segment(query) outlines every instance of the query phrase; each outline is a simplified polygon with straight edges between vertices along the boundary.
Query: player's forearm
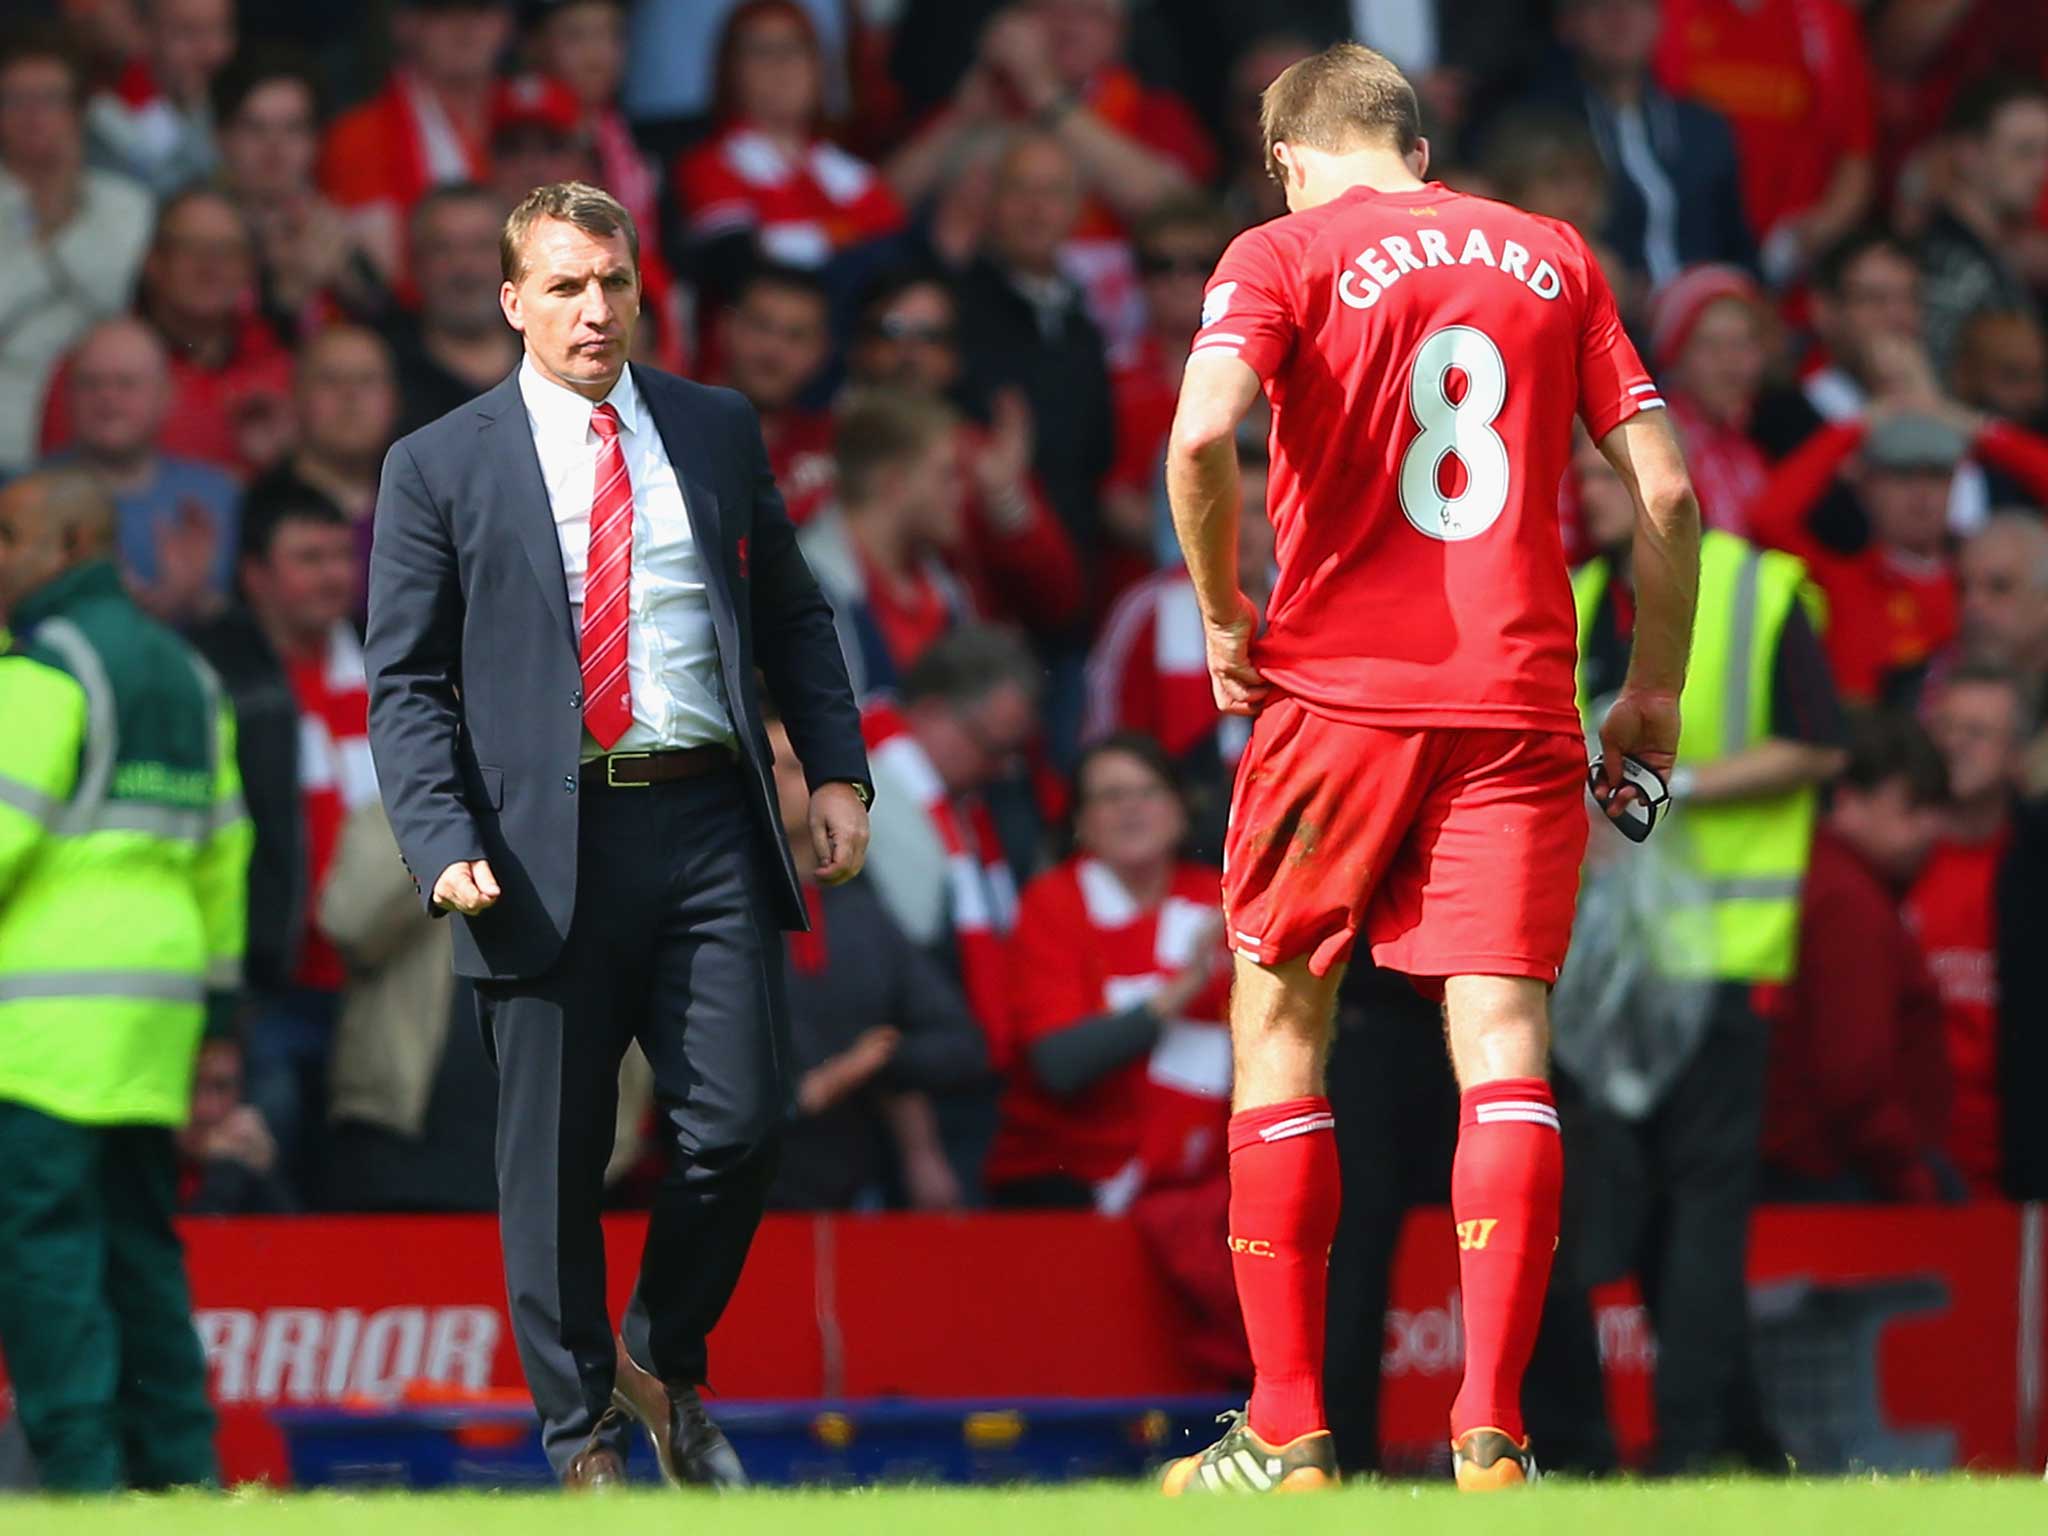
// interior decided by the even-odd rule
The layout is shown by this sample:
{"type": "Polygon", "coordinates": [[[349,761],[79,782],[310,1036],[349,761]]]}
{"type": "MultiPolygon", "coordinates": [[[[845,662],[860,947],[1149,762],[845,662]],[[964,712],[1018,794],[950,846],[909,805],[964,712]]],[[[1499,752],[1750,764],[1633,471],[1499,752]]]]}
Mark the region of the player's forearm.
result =
{"type": "Polygon", "coordinates": [[[1183,443],[1178,439],[1170,446],[1167,463],[1167,485],[1175,529],[1204,617],[1213,624],[1229,623],[1236,615],[1239,578],[1237,563],[1237,520],[1239,515],[1240,481],[1234,441],[1227,435],[1207,442],[1183,443]]]}
{"type": "Polygon", "coordinates": [[[1638,603],[1637,628],[1627,681],[1629,687],[1641,690],[1676,693],[1682,690],[1689,661],[1698,590],[1700,528],[1698,503],[1689,483],[1681,479],[1672,488],[1647,495],[1639,511],[1631,567],[1638,603]]]}

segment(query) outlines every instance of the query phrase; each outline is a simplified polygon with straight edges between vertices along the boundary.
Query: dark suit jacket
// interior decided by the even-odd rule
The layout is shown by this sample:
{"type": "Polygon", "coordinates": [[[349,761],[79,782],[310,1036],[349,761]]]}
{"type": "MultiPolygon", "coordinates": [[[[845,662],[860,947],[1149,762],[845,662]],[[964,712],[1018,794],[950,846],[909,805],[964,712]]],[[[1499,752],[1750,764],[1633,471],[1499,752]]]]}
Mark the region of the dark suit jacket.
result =
{"type": "MultiPolygon", "coordinates": [[[[485,980],[535,977],[551,967],[568,928],[576,894],[582,684],[558,539],[516,373],[481,397],[400,440],[386,457],[376,512],[366,657],[370,681],[370,736],[384,800],[405,861],[425,894],[451,862],[489,858],[503,895],[476,919],[455,918],[455,970],[485,980]]],[[[633,374],[677,473],[708,586],[722,682],[741,749],[743,786],[767,860],[780,874],[775,896],[785,926],[803,927],[805,913],[779,820],[755,674],[764,674],[812,784],[869,781],[857,714],[828,607],[805,564],[771,476],[756,413],[740,395],[635,366],[633,374]]]]}

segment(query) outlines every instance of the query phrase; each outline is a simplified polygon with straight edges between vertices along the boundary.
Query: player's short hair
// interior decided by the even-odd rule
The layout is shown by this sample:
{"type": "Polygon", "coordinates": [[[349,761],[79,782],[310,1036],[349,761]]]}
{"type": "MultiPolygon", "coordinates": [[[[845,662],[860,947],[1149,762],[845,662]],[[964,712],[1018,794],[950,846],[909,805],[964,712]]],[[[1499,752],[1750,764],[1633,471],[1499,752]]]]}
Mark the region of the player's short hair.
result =
{"type": "Polygon", "coordinates": [[[896,389],[878,387],[853,391],[842,403],[835,418],[834,449],[842,504],[859,505],[872,494],[877,477],[884,470],[909,461],[955,430],[958,419],[950,406],[938,398],[896,389]]]}
{"type": "Polygon", "coordinates": [[[1285,179],[1274,150],[1279,143],[1296,143],[1339,154],[1367,142],[1386,142],[1404,156],[1416,148],[1421,138],[1420,107],[1413,87],[1395,64],[1384,55],[1357,43],[1343,42],[1289,65],[1265,90],[1261,98],[1261,124],[1268,171],[1277,180],[1285,179]]]}
{"type": "Polygon", "coordinates": [[[1812,273],[1812,284],[1818,290],[1832,297],[1841,295],[1849,270],[1871,252],[1882,250],[1908,265],[1917,266],[1914,254],[1896,235],[1881,225],[1867,225],[1849,231],[1824,250],[1816,260],[1812,273]]]}
{"type": "Polygon", "coordinates": [[[500,239],[501,270],[506,281],[517,284],[524,275],[526,247],[535,224],[548,219],[570,223],[587,234],[602,239],[623,232],[636,275],[640,264],[639,233],[630,213],[616,198],[599,188],[586,183],[571,181],[538,186],[526,194],[505,220],[500,239]]]}
{"type": "Polygon", "coordinates": [[[1950,795],[1947,764],[1926,729],[1913,716],[1897,710],[1867,708],[1850,710],[1847,760],[1837,784],[1868,794],[1895,780],[1904,782],[1910,802],[1918,807],[1946,805],[1950,795]]]}
{"type": "Polygon", "coordinates": [[[2009,106],[2025,102],[2048,105],[2048,82],[2032,76],[2001,73],[1980,80],[1958,95],[1947,116],[1944,126],[1949,133],[1965,138],[1981,139],[1987,136],[1998,118],[2009,106]]]}
{"type": "Polygon", "coordinates": [[[966,625],[954,629],[930,646],[904,674],[900,690],[905,703],[938,702],[959,710],[973,707],[1005,685],[1020,687],[1034,702],[1043,694],[1044,672],[1027,644],[1012,630],[990,625],[966,625]]]}

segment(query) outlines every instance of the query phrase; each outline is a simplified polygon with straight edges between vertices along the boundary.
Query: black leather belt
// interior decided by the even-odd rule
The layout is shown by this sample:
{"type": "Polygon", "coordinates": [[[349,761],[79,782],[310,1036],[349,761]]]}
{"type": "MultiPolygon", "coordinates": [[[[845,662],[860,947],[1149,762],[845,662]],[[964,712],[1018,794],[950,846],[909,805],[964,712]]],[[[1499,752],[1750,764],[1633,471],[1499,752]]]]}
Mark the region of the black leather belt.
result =
{"type": "Polygon", "coordinates": [[[731,766],[735,761],[733,753],[723,746],[709,745],[686,749],[614,753],[586,761],[580,766],[581,781],[586,787],[614,789],[647,787],[699,777],[731,766]]]}

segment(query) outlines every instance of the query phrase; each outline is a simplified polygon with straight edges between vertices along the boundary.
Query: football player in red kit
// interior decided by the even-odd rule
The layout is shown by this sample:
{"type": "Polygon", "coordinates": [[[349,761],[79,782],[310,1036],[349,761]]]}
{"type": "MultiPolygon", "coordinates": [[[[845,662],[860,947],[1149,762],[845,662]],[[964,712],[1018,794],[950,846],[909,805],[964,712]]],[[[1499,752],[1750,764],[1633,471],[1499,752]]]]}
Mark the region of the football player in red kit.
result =
{"type": "Polygon", "coordinates": [[[1569,941],[1584,836],[1585,745],[1574,696],[1575,620],[1555,507],[1578,416],[1635,497],[1638,622],[1629,679],[1601,727],[1609,814],[1621,814],[1624,754],[1666,775],[1673,764],[1697,583],[1698,513],[1679,450],[1593,256],[1572,227],[1425,181],[1428,156],[1410,83],[1381,54],[1345,43],[1293,65],[1264,93],[1264,139],[1291,213],[1239,236],[1218,265],[1183,383],[1166,466],[1174,518],[1200,602],[1218,705],[1256,719],[1236,780],[1223,889],[1235,960],[1230,1247],[1255,1368],[1253,1397],[1216,1445],[1167,1469],[1166,1491],[1297,1489],[1336,1481],[1321,1388],[1326,1268],[1339,1200],[1337,1158],[1322,1073],[1338,979],[1361,935],[1375,961],[1441,992],[1463,1105],[1452,1192],[1468,1350],[1450,1430],[1460,1487],[1515,1486],[1535,1475],[1518,1403],[1556,1243],[1562,1158],[1547,1070],[1547,1001],[1569,941]],[[1262,388],[1272,404],[1270,498],[1280,570],[1260,633],[1235,571],[1239,488],[1232,434],[1262,388]]]}

